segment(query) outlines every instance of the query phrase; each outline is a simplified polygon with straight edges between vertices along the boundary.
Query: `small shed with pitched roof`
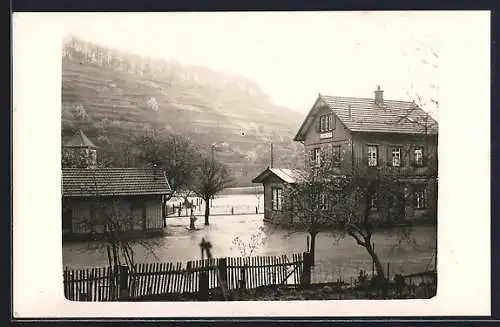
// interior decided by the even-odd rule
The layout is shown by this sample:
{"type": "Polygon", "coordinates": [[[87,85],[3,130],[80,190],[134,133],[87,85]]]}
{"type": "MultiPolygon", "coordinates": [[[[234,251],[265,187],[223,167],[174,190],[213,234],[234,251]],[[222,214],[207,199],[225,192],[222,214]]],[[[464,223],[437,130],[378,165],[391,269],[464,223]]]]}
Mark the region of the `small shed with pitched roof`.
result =
{"type": "Polygon", "coordinates": [[[287,219],[283,213],[283,196],[284,188],[288,185],[292,185],[298,182],[304,172],[298,169],[280,168],[271,168],[269,167],[252,180],[253,183],[262,183],[264,188],[264,221],[272,222],[276,223],[281,222],[287,219]]]}

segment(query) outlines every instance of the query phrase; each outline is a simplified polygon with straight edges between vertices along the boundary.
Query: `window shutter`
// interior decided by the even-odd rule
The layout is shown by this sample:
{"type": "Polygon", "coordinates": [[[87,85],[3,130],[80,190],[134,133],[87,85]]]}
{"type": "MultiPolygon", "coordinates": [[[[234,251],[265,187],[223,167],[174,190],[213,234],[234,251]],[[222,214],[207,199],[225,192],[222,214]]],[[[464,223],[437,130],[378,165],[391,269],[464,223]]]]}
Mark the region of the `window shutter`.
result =
{"type": "Polygon", "coordinates": [[[320,133],[321,129],[321,116],[318,115],[316,118],[316,132],[319,133],[320,133]]]}
{"type": "Polygon", "coordinates": [[[341,159],[340,156],[340,146],[336,145],[334,146],[332,146],[332,160],[335,164],[339,164],[341,159]]]}
{"type": "Polygon", "coordinates": [[[383,159],[381,155],[382,149],[384,149],[380,146],[378,146],[376,147],[377,151],[377,161],[378,159],[377,164],[378,166],[382,166],[383,164],[383,159]]]}
{"type": "Polygon", "coordinates": [[[392,166],[392,148],[391,146],[387,146],[386,157],[386,165],[388,166],[392,166]]]}
{"type": "Polygon", "coordinates": [[[333,147],[331,143],[326,143],[328,144],[324,145],[324,153],[325,155],[323,156],[322,161],[327,161],[330,165],[333,160],[333,147]]]}
{"type": "Polygon", "coordinates": [[[411,193],[410,193],[413,198],[413,207],[416,208],[417,206],[417,194],[416,196],[417,189],[414,187],[412,187],[411,193]]]}
{"type": "Polygon", "coordinates": [[[335,115],[331,114],[331,126],[332,130],[335,130],[336,128],[336,119],[335,115]]]}
{"type": "Polygon", "coordinates": [[[363,146],[362,161],[361,167],[365,167],[369,166],[368,163],[368,145],[364,145],[366,146],[363,146]]]}
{"type": "Polygon", "coordinates": [[[309,167],[313,167],[314,163],[314,149],[310,149],[312,150],[309,150],[308,155],[308,159],[309,167]]]}
{"type": "Polygon", "coordinates": [[[426,186],[424,186],[423,194],[424,202],[424,208],[427,208],[428,206],[428,191],[426,186]]]}
{"type": "Polygon", "coordinates": [[[404,146],[401,146],[400,149],[400,167],[403,167],[405,164],[406,159],[407,155],[406,154],[408,150],[408,147],[404,146]]]}
{"type": "Polygon", "coordinates": [[[415,167],[416,166],[417,166],[416,162],[415,151],[417,147],[414,146],[410,146],[409,153],[410,161],[410,165],[415,167]]]}

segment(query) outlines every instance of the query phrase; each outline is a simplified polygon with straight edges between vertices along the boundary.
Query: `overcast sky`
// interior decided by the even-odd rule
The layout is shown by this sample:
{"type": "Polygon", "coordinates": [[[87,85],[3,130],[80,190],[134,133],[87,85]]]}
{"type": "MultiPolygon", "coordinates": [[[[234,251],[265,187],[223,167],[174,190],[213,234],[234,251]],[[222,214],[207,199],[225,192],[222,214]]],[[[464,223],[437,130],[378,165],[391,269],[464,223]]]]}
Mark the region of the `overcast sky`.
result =
{"type": "MultiPolygon", "coordinates": [[[[401,100],[413,100],[415,91],[425,98],[439,99],[439,94],[431,85],[439,86],[439,59],[434,56],[431,51],[439,56],[441,40],[446,37],[439,32],[443,22],[441,13],[421,12],[316,12],[302,13],[118,13],[64,14],[65,31],[86,40],[151,57],[177,61],[183,64],[195,64],[208,66],[216,70],[242,75],[256,81],[275,103],[303,111],[309,110],[319,92],[330,95],[372,97],[377,84],[382,86],[386,98],[401,100]],[[409,97],[407,91],[414,90],[409,97]]],[[[434,111],[434,107],[428,106],[429,110],[434,111]]]]}

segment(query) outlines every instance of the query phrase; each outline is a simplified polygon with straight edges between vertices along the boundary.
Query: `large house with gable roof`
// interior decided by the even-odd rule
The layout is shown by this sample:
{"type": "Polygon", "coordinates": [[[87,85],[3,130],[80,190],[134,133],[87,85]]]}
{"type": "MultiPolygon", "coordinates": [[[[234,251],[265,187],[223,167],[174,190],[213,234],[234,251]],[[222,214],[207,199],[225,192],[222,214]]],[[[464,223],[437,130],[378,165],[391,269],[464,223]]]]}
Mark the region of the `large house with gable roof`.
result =
{"type": "MultiPolygon", "coordinates": [[[[306,170],[322,165],[327,160],[336,167],[340,175],[365,174],[375,170],[379,173],[394,176],[404,183],[405,196],[408,200],[405,206],[405,218],[410,219],[424,218],[434,220],[437,214],[437,169],[438,123],[426,112],[412,101],[385,100],[379,85],[374,93],[374,97],[366,98],[330,96],[319,94],[314,104],[305,118],[294,139],[304,145],[306,170]]],[[[265,207],[269,209],[263,217],[267,220],[273,221],[273,217],[280,217],[280,207],[275,203],[282,203],[280,187],[290,183],[284,181],[281,186],[275,180],[281,180],[275,169],[268,169],[254,179],[254,183],[263,183],[265,188],[269,181],[273,181],[269,192],[276,195],[269,198],[269,203],[265,207]]],[[[373,214],[377,217],[377,200],[373,198],[372,205],[373,214]]]]}

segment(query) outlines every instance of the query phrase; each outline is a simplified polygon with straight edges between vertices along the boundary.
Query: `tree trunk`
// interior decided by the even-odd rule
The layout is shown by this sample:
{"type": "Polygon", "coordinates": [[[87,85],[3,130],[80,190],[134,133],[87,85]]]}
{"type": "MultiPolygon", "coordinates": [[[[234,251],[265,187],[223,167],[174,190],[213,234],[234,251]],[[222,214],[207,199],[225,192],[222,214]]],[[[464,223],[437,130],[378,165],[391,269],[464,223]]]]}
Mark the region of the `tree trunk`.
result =
{"type": "Polygon", "coordinates": [[[366,248],[372,259],[375,265],[375,269],[378,277],[381,278],[386,278],[383,266],[382,265],[370,242],[367,242],[367,244],[366,248]]]}
{"type": "Polygon", "coordinates": [[[204,199],[205,203],[205,220],[204,224],[207,225],[209,225],[210,206],[209,201],[210,203],[210,198],[208,197],[204,199]]]}
{"type": "Polygon", "coordinates": [[[311,263],[312,267],[313,266],[315,265],[315,244],[317,233],[315,232],[310,232],[311,239],[310,244],[311,263]]]}

